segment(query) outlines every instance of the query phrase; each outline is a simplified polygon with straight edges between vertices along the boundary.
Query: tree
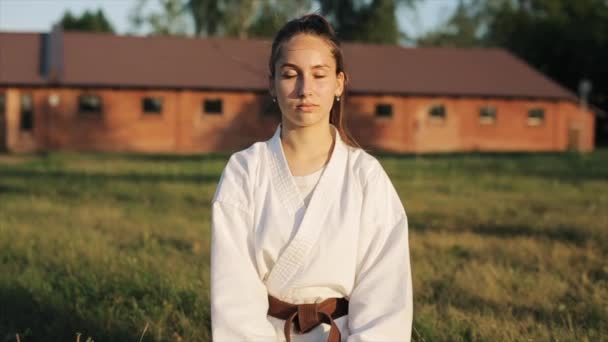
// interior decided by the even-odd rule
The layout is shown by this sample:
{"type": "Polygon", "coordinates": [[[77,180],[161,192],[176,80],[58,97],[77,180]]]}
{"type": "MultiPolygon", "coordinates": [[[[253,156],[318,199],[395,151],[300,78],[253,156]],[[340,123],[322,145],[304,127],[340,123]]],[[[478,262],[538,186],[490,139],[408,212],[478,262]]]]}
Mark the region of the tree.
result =
{"type": "Polygon", "coordinates": [[[429,32],[425,36],[418,38],[417,42],[418,46],[439,46],[462,47],[468,47],[484,45],[481,35],[482,22],[484,18],[476,6],[466,5],[463,0],[460,0],[453,15],[437,30],[429,32]]]}
{"type": "Polygon", "coordinates": [[[105,32],[114,33],[113,27],[106,17],[104,15],[102,10],[98,8],[97,12],[87,10],[79,17],[74,16],[69,10],[65,12],[63,16],[57,24],[65,31],[82,31],[105,32]]]}
{"type": "Polygon", "coordinates": [[[129,15],[133,33],[137,32],[144,26],[148,27],[149,34],[156,35],[188,35],[188,27],[184,15],[184,5],[182,0],[157,0],[161,11],[157,12],[145,13],[146,6],[150,2],[147,0],[139,0],[129,15]]]}
{"type": "Polygon", "coordinates": [[[222,13],[219,7],[219,2],[211,0],[188,0],[186,7],[187,11],[192,17],[194,24],[194,35],[216,35],[222,23],[222,13]]]}
{"type": "Polygon", "coordinates": [[[260,7],[257,15],[250,28],[250,35],[256,37],[272,38],[283,25],[289,20],[309,12],[312,7],[312,1],[308,0],[309,1],[265,1],[260,7]]]}
{"type": "Polygon", "coordinates": [[[249,0],[223,0],[219,1],[207,0],[188,0],[186,6],[187,12],[191,16],[195,26],[195,35],[211,35],[220,34],[226,36],[235,36],[243,38],[247,37],[249,28],[258,9],[265,1],[249,0]]]}
{"type": "Polygon", "coordinates": [[[389,0],[374,0],[368,8],[362,14],[363,23],[362,30],[359,34],[359,40],[368,42],[394,44],[398,43],[403,33],[399,29],[396,16],[396,5],[395,1],[389,0]]]}
{"type": "Polygon", "coordinates": [[[199,36],[219,35],[245,38],[250,36],[261,37],[272,37],[281,26],[288,20],[309,12],[318,5],[321,13],[327,16],[334,25],[341,40],[383,43],[398,43],[405,35],[399,29],[395,12],[401,6],[408,6],[411,10],[420,0],[263,0],[158,0],[162,9],[160,13],[144,14],[145,6],[149,0],[139,0],[131,13],[131,22],[136,31],[146,24],[154,34],[185,34],[184,23],[187,17],[192,22],[194,35],[199,36]]]}
{"type": "Polygon", "coordinates": [[[400,6],[407,6],[413,9],[414,5],[421,0],[374,0],[370,1],[358,0],[319,0],[321,11],[333,24],[340,38],[346,41],[354,41],[396,44],[404,37],[404,33],[399,30],[396,15],[396,9],[400,6]]]}
{"type": "Polygon", "coordinates": [[[282,24],[293,16],[302,14],[310,10],[311,0],[298,1],[294,0],[159,0],[161,11],[148,14],[144,13],[149,0],[140,0],[132,10],[131,21],[133,27],[137,32],[146,25],[153,34],[185,34],[188,30],[185,24],[188,19],[192,22],[192,31],[195,36],[210,36],[215,35],[246,38],[251,35],[269,37],[279,28],[279,22],[282,24]]]}
{"type": "Polygon", "coordinates": [[[608,60],[608,1],[604,0],[494,0],[488,1],[476,0],[462,1],[453,15],[443,28],[426,36],[419,40],[420,45],[458,46],[463,47],[474,45],[494,46],[506,48],[573,92],[577,93],[580,82],[584,79],[591,81],[593,88],[589,99],[592,104],[604,109],[608,109],[608,64],[604,61],[608,60]]]}
{"type": "MultiPolygon", "coordinates": [[[[590,80],[593,87],[589,99],[591,103],[605,110],[608,109],[608,68],[606,62],[608,58],[608,2],[603,0],[579,0],[575,1],[559,0],[538,0],[530,3],[525,7],[505,5],[494,13],[494,18],[490,25],[486,39],[496,45],[506,47],[560,83],[577,92],[580,82],[584,79],[590,80]]],[[[596,141],[600,144],[608,144],[608,123],[605,118],[597,121],[596,141]]]]}
{"type": "Polygon", "coordinates": [[[357,40],[360,30],[358,26],[363,12],[365,10],[362,1],[352,0],[319,0],[322,14],[328,17],[328,18],[333,24],[340,38],[344,40],[357,40]]]}

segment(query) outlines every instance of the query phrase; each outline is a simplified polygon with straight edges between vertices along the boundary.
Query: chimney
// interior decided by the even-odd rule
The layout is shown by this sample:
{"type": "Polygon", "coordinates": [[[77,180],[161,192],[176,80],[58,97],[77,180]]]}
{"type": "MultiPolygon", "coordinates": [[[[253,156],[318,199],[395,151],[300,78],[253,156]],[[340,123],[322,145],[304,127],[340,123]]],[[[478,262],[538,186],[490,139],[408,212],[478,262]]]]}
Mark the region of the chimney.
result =
{"type": "Polygon", "coordinates": [[[592,85],[591,81],[585,78],[583,78],[579,83],[578,91],[579,90],[580,105],[583,109],[587,109],[588,107],[588,101],[589,95],[592,89],[592,85]]]}
{"type": "Polygon", "coordinates": [[[50,33],[44,36],[42,54],[43,61],[42,62],[42,75],[46,78],[49,83],[54,84],[60,83],[63,77],[64,66],[63,45],[64,36],[62,27],[58,24],[55,24],[50,33]]]}

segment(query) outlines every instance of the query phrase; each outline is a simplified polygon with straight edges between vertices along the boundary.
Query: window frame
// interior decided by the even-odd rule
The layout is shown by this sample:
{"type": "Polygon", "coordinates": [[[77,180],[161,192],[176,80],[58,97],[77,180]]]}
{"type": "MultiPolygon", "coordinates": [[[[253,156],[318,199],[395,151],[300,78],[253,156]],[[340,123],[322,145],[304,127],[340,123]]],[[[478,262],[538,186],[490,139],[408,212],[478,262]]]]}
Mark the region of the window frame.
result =
{"type": "Polygon", "coordinates": [[[100,95],[93,93],[80,93],[77,99],[77,106],[78,106],[77,110],[79,115],[84,116],[102,116],[104,111],[103,97],[100,95]],[[99,101],[98,110],[95,111],[87,109],[88,110],[83,110],[83,99],[87,98],[88,97],[94,97],[98,99],[99,101]]]}
{"type": "Polygon", "coordinates": [[[208,115],[223,115],[224,113],[224,102],[222,98],[204,98],[203,101],[202,106],[203,114],[208,115]],[[208,107],[208,106],[212,106],[210,105],[215,104],[219,104],[219,110],[215,111],[216,110],[210,111],[208,107]]]}
{"type": "Polygon", "coordinates": [[[444,122],[447,121],[447,109],[445,104],[441,103],[434,103],[429,106],[427,112],[427,116],[429,120],[440,122],[444,122]],[[441,110],[442,114],[440,115],[434,114],[433,111],[437,108],[441,108],[441,110]]]}
{"type": "Polygon", "coordinates": [[[145,96],[141,98],[141,110],[144,116],[162,116],[164,112],[164,98],[161,96],[145,96]],[[151,110],[149,109],[151,108],[146,106],[147,102],[148,100],[148,104],[152,101],[158,101],[158,103],[153,105],[154,106],[158,106],[158,110],[151,110]]]}
{"type": "Polygon", "coordinates": [[[497,120],[498,107],[489,105],[484,105],[479,108],[478,117],[480,125],[481,124],[485,125],[489,125],[496,124],[497,120]],[[490,111],[493,115],[484,115],[485,110],[486,111],[490,111]]]}
{"type": "Polygon", "coordinates": [[[0,115],[5,115],[6,113],[6,93],[4,92],[0,92],[0,115]]]}
{"type": "Polygon", "coordinates": [[[375,109],[374,116],[377,118],[383,118],[388,119],[393,117],[394,113],[394,105],[391,103],[381,102],[379,102],[375,104],[375,109]],[[383,113],[381,109],[388,109],[388,113],[383,113]]]}
{"type": "Polygon", "coordinates": [[[33,96],[31,92],[21,93],[19,99],[20,99],[19,122],[19,130],[22,132],[29,132],[33,131],[34,127],[34,101],[33,96]],[[24,98],[29,98],[30,106],[29,110],[24,109],[24,98]]]}
{"type": "Polygon", "coordinates": [[[532,127],[543,126],[546,120],[546,112],[544,108],[542,107],[533,107],[528,109],[526,120],[527,125],[532,127]],[[540,113],[541,115],[539,116],[533,115],[536,113],[540,113]]]}

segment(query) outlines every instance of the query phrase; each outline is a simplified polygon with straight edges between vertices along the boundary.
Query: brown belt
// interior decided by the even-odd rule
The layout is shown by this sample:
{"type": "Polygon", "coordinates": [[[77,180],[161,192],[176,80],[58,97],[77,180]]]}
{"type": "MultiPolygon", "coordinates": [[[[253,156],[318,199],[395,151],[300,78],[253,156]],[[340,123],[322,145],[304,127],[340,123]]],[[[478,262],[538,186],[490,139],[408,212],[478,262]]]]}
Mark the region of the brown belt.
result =
{"type": "Polygon", "coordinates": [[[331,324],[331,327],[327,342],[340,342],[341,338],[341,332],[333,320],[348,314],[348,300],[344,298],[329,298],[320,303],[304,304],[297,305],[284,302],[270,295],[268,296],[269,304],[268,315],[280,319],[285,320],[284,333],[287,342],[291,342],[291,328],[293,323],[296,333],[306,333],[323,323],[331,324]]]}

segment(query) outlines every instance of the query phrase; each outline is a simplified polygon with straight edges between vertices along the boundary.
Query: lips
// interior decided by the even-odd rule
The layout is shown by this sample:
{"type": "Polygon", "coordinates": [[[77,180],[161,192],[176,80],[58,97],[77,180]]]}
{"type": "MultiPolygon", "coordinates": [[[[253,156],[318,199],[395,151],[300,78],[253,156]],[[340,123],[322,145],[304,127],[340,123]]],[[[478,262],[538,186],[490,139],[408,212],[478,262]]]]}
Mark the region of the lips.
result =
{"type": "Polygon", "coordinates": [[[306,111],[310,111],[315,109],[319,105],[304,103],[306,104],[300,104],[295,107],[299,110],[306,111]]]}

